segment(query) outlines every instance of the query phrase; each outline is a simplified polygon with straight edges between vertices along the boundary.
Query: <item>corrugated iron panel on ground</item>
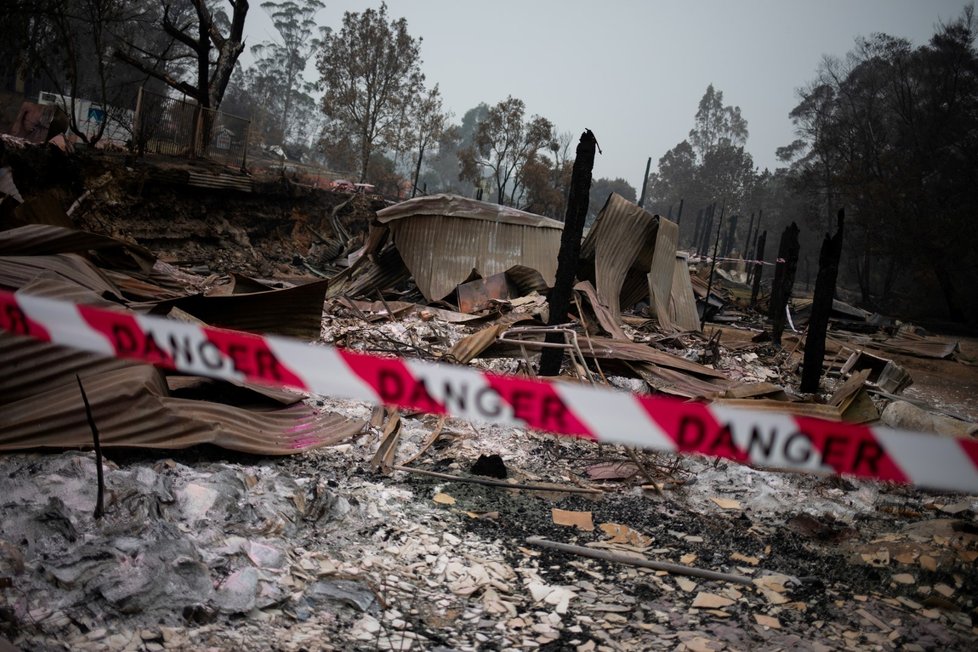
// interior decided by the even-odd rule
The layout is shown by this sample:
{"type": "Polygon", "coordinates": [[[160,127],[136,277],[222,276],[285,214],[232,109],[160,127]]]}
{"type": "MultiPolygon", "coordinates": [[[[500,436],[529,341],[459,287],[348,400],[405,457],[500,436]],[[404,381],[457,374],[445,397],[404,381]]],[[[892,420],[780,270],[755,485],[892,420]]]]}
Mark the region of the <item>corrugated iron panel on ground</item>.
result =
{"type": "Polygon", "coordinates": [[[647,275],[651,266],[651,260],[659,219],[615,193],[612,193],[582,245],[581,257],[586,263],[586,269],[593,269],[595,284],[600,300],[617,319],[620,312],[620,302],[623,293],[630,302],[637,292],[635,286],[640,285],[642,295],[647,291],[647,275]],[[626,288],[626,278],[631,271],[632,279],[626,288]]]}
{"type": "Polygon", "coordinates": [[[124,247],[126,243],[102,235],[46,224],[29,224],[0,232],[0,255],[46,255],[62,253],[77,253],[98,249],[124,247]]]}
{"type": "Polygon", "coordinates": [[[318,340],[321,334],[323,308],[329,281],[319,281],[286,289],[237,295],[193,296],[159,302],[150,312],[165,315],[173,306],[182,310],[210,325],[249,332],[275,334],[299,338],[318,340]]]}
{"type": "Polygon", "coordinates": [[[104,274],[87,260],[76,254],[60,254],[56,255],[32,256],[0,256],[0,287],[17,290],[45,272],[50,272],[98,294],[106,293],[121,300],[123,294],[104,274]]]}
{"type": "Polygon", "coordinates": [[[113,309],[120,309],[120,304],[112,301],[59,275],[52,272],[43,272],[17,290],[17,294],[24,294],[68,301],[73,303],[113,309]]]}
{"type": "MultiPolygon", "coordinates": [[[[321,414],[303,405],[270,412],[254,412],[220,404],[167,397],[165,384],[157,370],[147,365],[83,376],[82,381],[90,403],[103,447],[126,447],[174,449],[203,444],[212,444],[232,450],[255,454],[275,455],[290,454],[339,442],[361,431],[366,422],[333,414],[321,414]]],[[[77,384],[70,384],[5,406],[0,413],[0,450],[89,447],[93,441],[77,384]]]]}
{"type": "Polygon", "coordinates": [[[63,385],[74,383],[74,374],[86,376],[137,365],[136,363],[91,353],[68,347],[42,342],[34,339],[0,333],[0,406],[33,396],[63,385]]]}
{"type": "Polygon", "coordinates": [[[410,279],[410,274],[398,251],[393,246],[385,248],[376,258],[364,255],[352,266],[330,279],[326,294],[327,298],[346,297],[355,297],[367,295],[375,295],[376,291],[395,287],[410,279]]]}
{"type": "Polygon", "coordinates": [[[647,362],[661,366],[675,369],[707,378],[727,378],[723,372],[696,363],[660,350],[655,349],[646,344],[600,337],[591,337],[587,343],[580,346],[585,357],[594,357],[602,359],[615,359],[647,362]]]}

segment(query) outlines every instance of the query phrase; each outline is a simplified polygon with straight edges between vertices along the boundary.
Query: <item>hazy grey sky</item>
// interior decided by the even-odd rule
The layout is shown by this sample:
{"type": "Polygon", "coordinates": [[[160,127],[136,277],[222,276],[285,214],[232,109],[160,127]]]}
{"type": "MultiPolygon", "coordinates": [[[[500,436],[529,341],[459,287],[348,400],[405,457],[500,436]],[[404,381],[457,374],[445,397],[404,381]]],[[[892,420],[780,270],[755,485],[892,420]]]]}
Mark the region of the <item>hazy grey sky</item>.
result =
{"type": "MultiPolygon", "coordinates": [[[[548,117],[560,131],[593,130],[604,153],[595,162],[595,177],[623,177],[639,189],[647,157],[653,156],[653,170],[659,157],[688,135],[700,99],[709,83],[723,92],[725,104],[739,105],[750,127],[747,147],[758,167],[776,167],[775,149],[794,140],[788,113],[797,103],[796,89],[812,79],[823,54],[842,56],[853,47],[855,37],[879,31],[908,38],[916,45],[926,42],[939,22],[956,19],[965,5],[964,0],[482,0],[388,0],[389,15],[406,18],[411,35],[422,38],[421,52],[429,85],[438,82],[447,107],[457,119],[481,101],[492,105],[510,95],[524,99],[529,113],[548,117]]],[[[318,23],[339,29],[344,12],[380,6],[379,0],[326,1],[328,6],[318,14],[318,23]]],[[[274,37],[274,28],[258,1],[253,0],[246,29],[248,46],[274,37]]]]}

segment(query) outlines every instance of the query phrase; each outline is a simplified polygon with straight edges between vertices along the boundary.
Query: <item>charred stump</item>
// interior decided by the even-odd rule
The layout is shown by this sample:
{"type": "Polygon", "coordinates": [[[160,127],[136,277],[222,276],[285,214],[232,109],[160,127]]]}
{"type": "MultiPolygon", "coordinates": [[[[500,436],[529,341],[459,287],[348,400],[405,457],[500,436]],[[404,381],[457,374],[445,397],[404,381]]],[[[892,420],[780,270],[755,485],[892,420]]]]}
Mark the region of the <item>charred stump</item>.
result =
{"type": "MultiPolygon", "coordinates": [[[[560,247],[554,286],[549,295],[549,325],[554,326],[564,323],[570,306],[572,290],[579,262],[581,243],[589,202],[589,196],[597,141],[590,130],[584,130],[577,147],[560,247]]],[[[555,376],[559,374],[563,356],[563,349],[549,347],[542,350],[539,372],[540,376],[555,376]]],[[[562,343],[563,339],[558,333],[550,333],[545,340],[549,343],[562,343]]]]}
{"type": "Polygon", "coordinates": [[[799,229],[793,221],[784,231],[781,237],[769,310],[769,317],[772,322],[772,340],[776,346],[781,346],[781,339],[786,319],[785,311],[792,292],[800,249],[798,237],[799,229]]]}
{"type": "Polygon", "coordinates": [[[826,332],[833,303],[842,249],[845,209],[840,209],[837,216],[838,222],[837,230],[834,236],[825,235],[820,251],[819,264],[805,345],[804,361],[800,388],[802,392],[818,392],[825,351],[826,332]]]}

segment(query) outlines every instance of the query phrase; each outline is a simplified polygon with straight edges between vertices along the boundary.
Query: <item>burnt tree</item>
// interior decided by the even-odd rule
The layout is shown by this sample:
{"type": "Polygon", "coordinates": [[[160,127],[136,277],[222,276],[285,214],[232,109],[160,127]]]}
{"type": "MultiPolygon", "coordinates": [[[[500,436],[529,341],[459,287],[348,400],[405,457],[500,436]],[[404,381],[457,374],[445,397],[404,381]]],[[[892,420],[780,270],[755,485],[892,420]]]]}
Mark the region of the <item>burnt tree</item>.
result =
{"type": "MultiPolygon", "coordinates": [[[[558,263],[554,286],[549,295],[549,316],[548,325],[553,326],[564,323],[570,304],[572,290],[578,266],[582,236],[588,210],[593,167],[597,142],[592,132],[587,128],[581,135],[576,151],[564,224],[558,256],[558,263]]],[[[555,376],[559,374],[563,356],[563,349],[547,347],[542,351],[539,372],[540,376],[555,376]]],[[[563,339],[558,333],[550,333],[545,340],[549,343],[562,343],[563,339]]]]}
{"type": "Polygon", "coordinates": [[[204,132],[208,131],[209,120],[202,118],[201,110],[218,109],[234,71],[236,61],[244,49],[243,31],[249,6],[248,0],[229,0],[233,10],[227,34],[223,34],[211,8],[205,0],[190,0],[193,7],[192,15],[184,17],[171,17],[171,5],[165,3],[162,18],[162,29],[178,46],[176,53],[149,53],[137,47],[116,50],[113,55],[149,76],[159,79],[174,89],[194,98],[199,108],[196,120],[204,132]],[[195,84],[170,73],[164,65],[186,57],[195,60],[195,84]],[[216,57],[211,56],[212,50],[216,52],[216,57]]]}
{"type": "Polygon", "coordinates": [[[775,345],[780,346],[786,319],[785,310],[791,295],[800,251],[798,227],[793,221],[784,231],[781,237],[769,309],[769,317],[772,322],[772,339],[775,345]]]}
{"type": "Polygon", "coordinates": [[[838,224],[834,237],[826,234],[821,247],[813,301],[806,340],[801,385],[801,392],[818,392],[825,351],[826,332],[833,303],[842,249],[845,209],[840,209],[837,216],[838,224]]]}

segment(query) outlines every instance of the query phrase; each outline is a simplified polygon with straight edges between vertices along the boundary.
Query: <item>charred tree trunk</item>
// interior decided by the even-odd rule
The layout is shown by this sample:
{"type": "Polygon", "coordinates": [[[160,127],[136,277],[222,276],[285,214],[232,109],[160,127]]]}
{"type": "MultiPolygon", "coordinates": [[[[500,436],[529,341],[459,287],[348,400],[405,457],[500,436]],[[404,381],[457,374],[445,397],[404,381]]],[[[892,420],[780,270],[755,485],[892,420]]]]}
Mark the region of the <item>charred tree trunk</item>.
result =
{"type": "Polygon", "coordinates": [[[953,321],[961,323],[966,323],[966,316],[959,303],[952,276],[948,270],[945,262],[939,255],[933,265],[933,269],[941,289],[948,311],[949,318],[953,321]]]}
{"type": "Polygon", "coordinates": [[[785,311],[792,292],[800,249],[798,238],[799,234],[799,229],[793,221],[785,230],[781,237],[769,312],[769,317],[772,322],[772,339],[775,345],[781,346],[781,338],[785,324],[785,311]]]}
{"type": "Polygon", "coordinates": [[[833,303],[842,249],[844,225],[844,209],[840,209],[837,217],[838,223],[837,230],[834,236],[825,235],[820,252],[819,265],[805,346],[804,361],[802,373],[801,392],[818,392],[825,351],[826,332],[833,303]]]}
{"type": "MultiPolygon", "coordinates": [[[[586,220],[595,154],[597,142],[591,130],[584,130],[577,147],[571,182],[554,286],[549,297],[549,326],[564,323],[569,307],[574,280],[577,270],[584,225],[586,220]]],[[[539,372],[540,376],[555,376],[559,374],[563,356],[563,348],[544,348],[541,357],[539,372]]],[[[560,343],[564,340],[559,334],[549,334],[546,341],[552,343],[560,343]]]]}
{"type": "Polygon", "coordinates": [[[701,234],[702,224],[705,212],[705,209],[698,209],[697,215],[694,226],[692,239],[689,246],[693,249],[697,248],[701,234]]]}
{"type": "Polygon", "coordinates": [[[697,249],[701,256],[705,256],[709,254],[710,237],[712,230],[713,222],[713,218],[715,210],[715,202],[707,208],[704,220],[704,226],[700,241],[697,245],[697,249]]]}
{"type": "Polygon", "coordinates": [[[738,213],[730,216],[728,226],[724,240],[724,244],[720,255],[725,258],[729,257],[734,248],[736,237],[736,229],[739,217],[738,213]]]}
{"type": "Polygon", "coordinates": [[[678,209],[677,216],[675,221],[678,229],[681,227],[681,222],[683,210],[684,202],[684,198],[681,198],[678,209]]]}
{"type": "Polygon", "coordinates": [[[757,302],[763,271],[763,263],[766,235],[766,231],[761,233],[757,241],[753,257],[756,262],[752,265],[753,269],[753,281],[750,308],[756,309],[757,302]]]}

